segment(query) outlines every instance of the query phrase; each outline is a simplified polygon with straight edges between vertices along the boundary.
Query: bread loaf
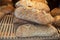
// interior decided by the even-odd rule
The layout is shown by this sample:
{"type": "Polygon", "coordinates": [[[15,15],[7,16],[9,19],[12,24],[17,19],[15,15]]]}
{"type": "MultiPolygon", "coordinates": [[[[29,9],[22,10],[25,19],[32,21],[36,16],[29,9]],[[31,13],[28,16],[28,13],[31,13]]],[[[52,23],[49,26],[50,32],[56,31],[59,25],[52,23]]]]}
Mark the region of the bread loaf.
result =
{"type": "Polygon", "coordinates": [[[14,11],[14,7],[12,5],[8,4],[9,5],[5,5],[0,7],[0,11],[6,14],[10,13],[14,11]]]}
{"type": "Polygon", "coordinates": [[[4,18],[5,13],[1,12],[0,13],[0,20],[1,20],[3,16],[4,18]]]}
{"type": "Polygon", "coordinates": [[[53,16],[57,16],[60,15],[60,8],[54,8],[51,12],[52,17],[53,16]]]}
{"type": "Polygon", "coordinates": [[[49,14],[51,13],[47,13],[43,10],[32,9],[31,7],[31,9],[20,7],[16,9],[14,14],[17,18],[26,20],[34,22],[41,24],[46,24],[50,23],[54,21],[54,18],[49,14]]]}
{"type": "Polygon", "coordinates": [[[22,1],[33,1],[45,3],[47,4],[47,1],[45,0],[19,0],[22,1]]]}
{"type": "Polygon", "coordinates": [[[27,37],[40,36],[52,36],[57,34],[58,33],[56,29],[57,28],[55,28],[51,25],[46,26],[36,25],[30,24],[27,24],[19,26],[16,32],[16,36],[19,37],[27,37]]]}
{"type": "Polygon", "coordinates": [[[47,4],[47,1],[45,0],[30,0],[33,1],[45,3],[47,4]]]}
{"type": "Polygon", "coordinates": [[[60,16],[55,16],[55,23],[54,21],[55,25],[60,26],[60,16]]]}
{"type": "Polygon", "coordinates": [[[50,9],[47,4],[41,2],[31,1],[18,1],[15,6],[17,7],[17,8],[22,6],[23,7],[33,8],[41,10],[39,9],[44,10],[47,12],[51,11],[50,10],[50,9]]]}

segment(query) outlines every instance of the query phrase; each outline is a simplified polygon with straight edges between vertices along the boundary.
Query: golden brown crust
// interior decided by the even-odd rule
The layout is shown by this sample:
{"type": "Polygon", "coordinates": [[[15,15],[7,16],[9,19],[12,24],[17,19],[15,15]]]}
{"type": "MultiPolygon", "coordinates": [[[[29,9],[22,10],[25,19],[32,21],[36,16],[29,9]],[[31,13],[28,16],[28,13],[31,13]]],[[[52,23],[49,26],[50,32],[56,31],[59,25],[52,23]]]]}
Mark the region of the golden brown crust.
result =
{"type": "Polygon", "coordinates": [[[6,13],[4,14],[10,13],[14,11],[14,7],[12,5],[8,4],[9,5],[5,5],[0,7],[0,11],[6,13]]]}
{"type": "Polygon", "coordinates": [[[5,16],[5,13],[1,12],[0,13],[0,21],[2,18],[3,17],[5,16]]]}
{"type": "Polygon", "coordinates": [[[47,4],[46,4],[42,2],[30,1],[20,1],[16,3],[16,7],[21,7],[19,6],[25,7],[38,9],[45,10],[47,12],[51,11],[50,10],[50,9],[47,4]]]}
{"type": "Polygon", "coordinates": [[[54,21],[55,25],[60,26],[60,16],[55,16],[55,23],[54,21]]]}
{"type": "Polygon", "coordinates": [[[60,15],[60,8],[55,8],[51,11],[51,15],[54,16],[60,15]]]}

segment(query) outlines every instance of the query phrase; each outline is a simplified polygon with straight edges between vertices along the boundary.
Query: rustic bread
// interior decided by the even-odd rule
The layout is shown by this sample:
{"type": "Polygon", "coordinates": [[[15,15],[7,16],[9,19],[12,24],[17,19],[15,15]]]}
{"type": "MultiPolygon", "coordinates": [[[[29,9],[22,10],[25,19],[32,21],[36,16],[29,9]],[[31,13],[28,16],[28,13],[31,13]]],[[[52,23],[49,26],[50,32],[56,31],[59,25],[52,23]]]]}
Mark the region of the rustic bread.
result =
{"type": "Polygon", "coordinates": [[[60,8],[55,8],[51,11],[51,15],[54,16],[60,15],[60,8]]]}
{"type": "Polygon", "coordinates": [[[12,0],[2,0],[1,3],[1,5],[12,4],[12,0]]]}
{"type": "Polygon", "coordinates": [[[60,26],[60,16],[55,16],[55,23],[54,21],[55,25],[60,26]]]}
{"type": "Polygon", "coordinates": [[[44,10],[47,12],[51,11],[50,10],[50,9],[47,4],[41,2],[31,1],[33,2],[29,1],[25,2],[27,1],[18,1],[15,6],[17,7],[17,8],[22,6],[23,7],[33,8],[41,10],[39,9],[44,10]]]}
{"type": "Polygon", "coordinates": [[[31,1],[42,2],[47,4],[47,1],[45,0],[31,0],[31,1]]]}
{"type": "Polygon", "coordinates": [[[5,14],[6,13],[0,12],[0,21],[2,18],[5,14]]]}
{"type": "Polygon", "coordinates": [[[0,7],[0,11],[5,13],[5,14],[13,12],[14,8],[12,5],[8,4],[9,5],[5,5],[0,7]]]}
{"type": "Polygon", "coordinates": [[[43,10],[32,9],[31,7],[31,9],[20,7],[16,9],[14,14],[15,16],[16,17],[20,19],[23,19],[29,21],[35,22],[41,24],[46,24],[50,23],[54,21],[54,18],[49,14],[51,13],[47,13],[43,10]]]}
{"type": "Polygon", "coordinates": [[[58,33],[56,28],[51,25],[46,26],[38,25],[28,24],[24,24],[26,25],[20,25],[17,30],[16,32],[16,36],[19,37],[26,37],[39,36],[52,36],[57,34],[58,33]]]}

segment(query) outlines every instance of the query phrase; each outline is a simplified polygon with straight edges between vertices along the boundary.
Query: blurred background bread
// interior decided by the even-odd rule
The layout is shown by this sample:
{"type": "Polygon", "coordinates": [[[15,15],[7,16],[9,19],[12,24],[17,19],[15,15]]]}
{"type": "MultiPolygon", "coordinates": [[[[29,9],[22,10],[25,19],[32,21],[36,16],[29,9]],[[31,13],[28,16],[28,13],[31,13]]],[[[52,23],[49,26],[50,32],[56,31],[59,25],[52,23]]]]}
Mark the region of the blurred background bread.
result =
{"type": "Polygon", "coordinates": [[[4,13],[0,11],[0,21],[5,15],[5,13],[4,13]]]}
{"type": "Polygon", "coordinates": [[[54,8],[51,12],[52,17],[53,16],[57,16],[60,15],[60,8],[54,8]]]}
{"type": "Polygon", "coordinates": [[[6,14],[11,13],[14,11],[14,7],[10,4],[6,5],[0,6],[0,11],[6,14]]]}

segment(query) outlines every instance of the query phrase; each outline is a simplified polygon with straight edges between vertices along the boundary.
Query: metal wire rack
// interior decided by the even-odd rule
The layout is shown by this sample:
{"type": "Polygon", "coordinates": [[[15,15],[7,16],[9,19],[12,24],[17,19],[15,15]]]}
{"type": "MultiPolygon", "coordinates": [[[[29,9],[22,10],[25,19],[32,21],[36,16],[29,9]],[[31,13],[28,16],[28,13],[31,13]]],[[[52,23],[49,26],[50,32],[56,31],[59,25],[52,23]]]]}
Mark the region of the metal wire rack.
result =
{"type": "Polygon", "coordinates": [[[15,39],[15,30],[13,24],[13,16],[11,15],[7,15],[1,20],[0,25],[0,38],[13,38],[14,37],[15,39]]]}

